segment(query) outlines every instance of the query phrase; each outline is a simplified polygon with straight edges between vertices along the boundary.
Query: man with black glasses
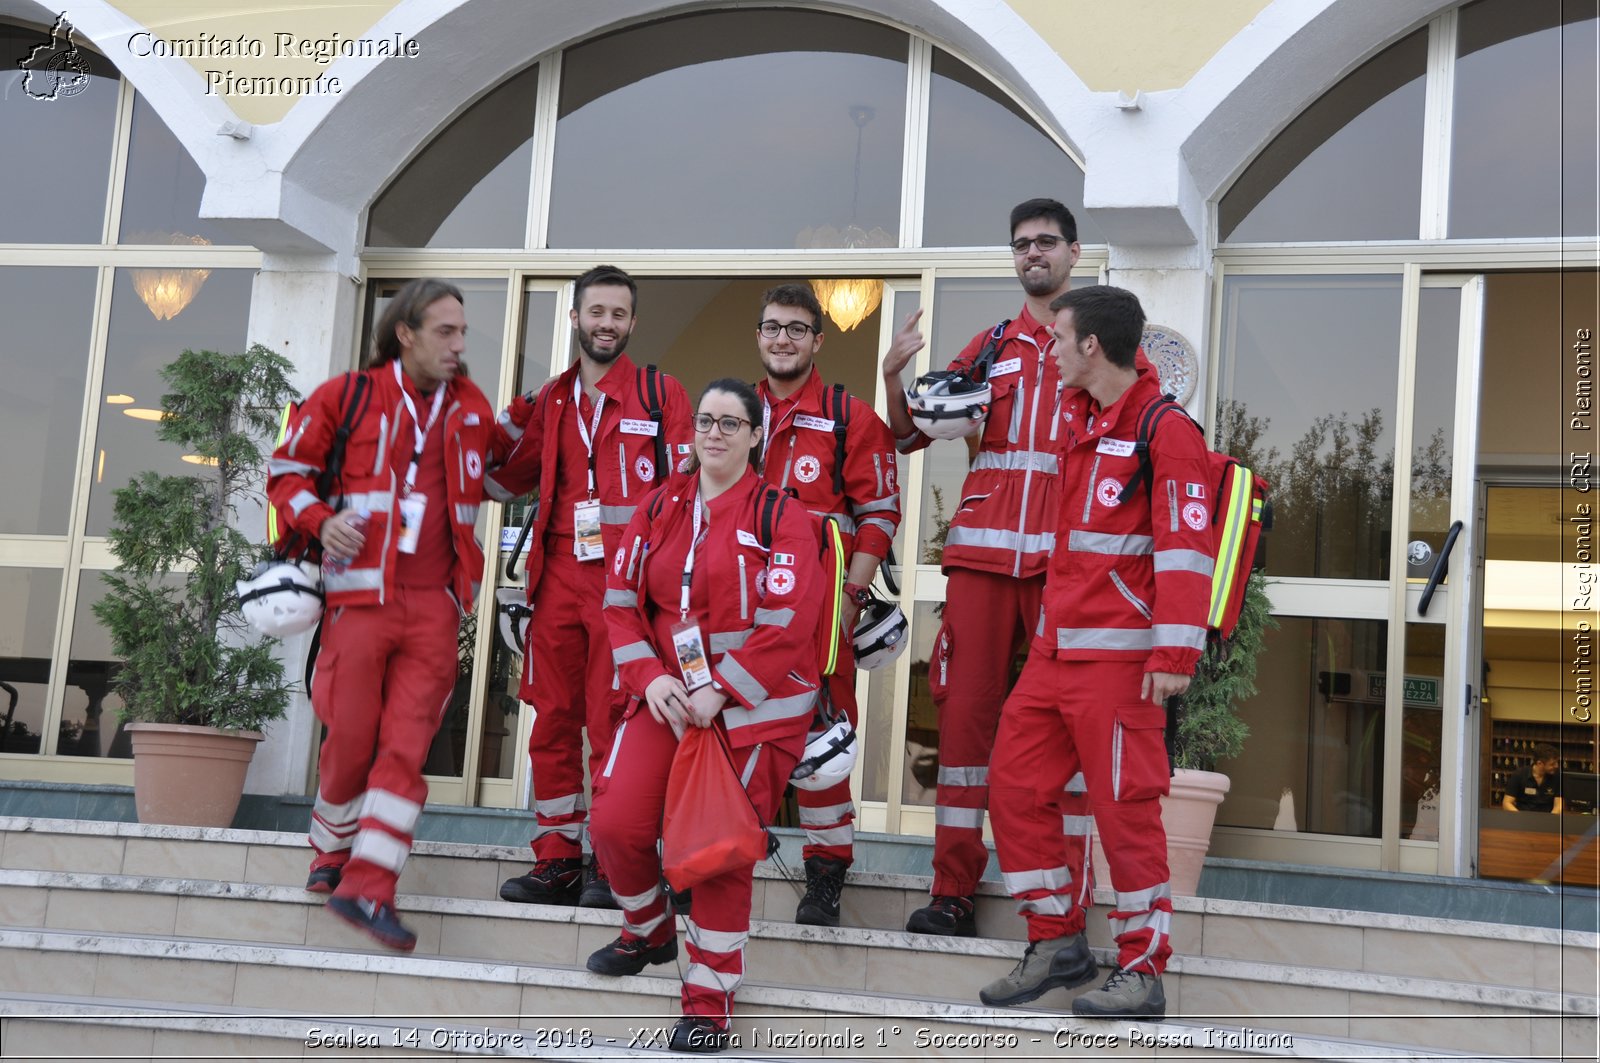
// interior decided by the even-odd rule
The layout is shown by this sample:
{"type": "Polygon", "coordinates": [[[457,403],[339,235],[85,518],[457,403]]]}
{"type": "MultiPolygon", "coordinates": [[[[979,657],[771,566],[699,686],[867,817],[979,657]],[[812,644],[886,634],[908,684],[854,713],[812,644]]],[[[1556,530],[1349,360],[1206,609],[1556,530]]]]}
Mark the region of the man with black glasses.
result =
{"type": "MultiPolygon", "coordinates": [[[[869,402],[851,397],[840,385],[826,386],[812,363],[824,340],[822,308],[809,286],[790,284],[772,288],[762,296],[756,339],[766,375],[757,387],[763,402],[762,475],[768,482],[790,491],[815,518],[830,578],[821,629],[825,710],[856,725],[855,668],[850,636],[876,570],[889,550],[900,519],[899,488],[894,439],[869,402]],[[834,591],[843,576],[842,595],[834,591]]],[[[801,825],[807,833],[803,850],[808,887],[795,916],[799,924],[838,926],[842,886],[853,857],[854,805],[847,780],[825,789],[797,789],[801,825]]]]}

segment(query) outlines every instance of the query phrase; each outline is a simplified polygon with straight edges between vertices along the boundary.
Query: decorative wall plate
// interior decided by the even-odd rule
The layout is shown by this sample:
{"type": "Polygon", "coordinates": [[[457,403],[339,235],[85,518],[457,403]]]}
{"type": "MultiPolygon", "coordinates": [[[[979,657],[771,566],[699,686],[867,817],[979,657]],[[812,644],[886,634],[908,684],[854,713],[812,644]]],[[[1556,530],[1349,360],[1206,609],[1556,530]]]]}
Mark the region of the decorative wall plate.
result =
{"type": "Polygon", "coordinates": [[[1146,356],[1157,369],[1164,393],[1174,395],[1180,403],[1187,404],[1197,389],[1200,367],[1193,346],[1187,339],[1175,330],[1163,325],[1147,323],[1143,333],[1142,345],[1146,356]]]}

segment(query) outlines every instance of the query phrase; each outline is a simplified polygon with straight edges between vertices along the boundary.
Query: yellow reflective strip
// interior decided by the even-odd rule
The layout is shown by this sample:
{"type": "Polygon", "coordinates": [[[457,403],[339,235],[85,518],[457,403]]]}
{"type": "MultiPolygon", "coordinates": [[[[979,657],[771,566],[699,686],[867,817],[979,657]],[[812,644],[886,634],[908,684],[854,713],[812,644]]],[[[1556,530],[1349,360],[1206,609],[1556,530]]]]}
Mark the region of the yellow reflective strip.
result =
{"type": "Polygon", "coordinates": [[[1212,628],[1220,627],[1227,603],[1230,599],[1239,568],[1238,552],[1249,520],[1246,502],[1253,491],[1253,474],[1242,466],[1237,466],[1233,483],[1225,505],[1223,531],[1218,547],[1207,625],[1212,628]]]}
{"type": "Polygon", "coordinates": [[[831,633],[827,640],[825,660],[822,670],[823,675],[833,674],[838,662],[843,594],[842,587],[845,576],[843,543],[839,528],[836,522],[830,520],[824,523],[831,535],[827,547],[832,551],[835,561],[835,577],[832,583],[828,614],[831,621],[829,628],[831,633]]]}
{"type": "MultiPolygon", "coordinates": [[[[275,440],[274,449],[282,446],[288,436],[288,428],[296,403],[286,403],[280,415],[278,430],[275,440]]],[[[269,501],[267,505],[267,540],[269,544],[276,543],[279,537],[279,530],[275,507],[269,501]]]]}

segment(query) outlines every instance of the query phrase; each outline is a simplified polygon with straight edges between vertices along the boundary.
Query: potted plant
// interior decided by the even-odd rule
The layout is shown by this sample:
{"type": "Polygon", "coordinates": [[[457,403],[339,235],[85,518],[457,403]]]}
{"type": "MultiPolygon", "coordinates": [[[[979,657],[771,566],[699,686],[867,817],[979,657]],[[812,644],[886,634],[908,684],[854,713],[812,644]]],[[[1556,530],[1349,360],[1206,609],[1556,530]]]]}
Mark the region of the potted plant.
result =
{"type": "MultiPolygon", "coordinates": [[[[1215,771],[1218,763],[1239,756],[1250,730],[1238,714],[1238,706],[1256,693],[1257,662],[1267,631],[1278,626],[1271,613],[1264,575],[1259,571],[1250,572],[1238,624],[1228,641],[1209,641],[1186,695],[1171,744],[1174,771],[1169,796],[1162,798],[1162,818],[1168,845],[1169,882],[1174,895],[1193,895],[1197,889],[1217,809],[1231,785],[1227,775],[1215,771]]],[[[1094,839],[1096,867],[1107,867],[1097,832],[1094,839]]]]}
{"type": "Polygon", "coordinates": [[[235,586],[266,554],[236,527],[240,497],[258,492],[270,443],[283,405],[297,396],[287,376],[292,364],[261,344],[241,354],[187,351],[160,372],[169,390],[163,397],[157,438],[180,445],[198,470],[193,475],[163,476],[147,470],[117,492],[109,542],[119,564],[105,576],[106,594],[93,608],[123,662],[115,680],[133,745],[136,801],[140,821],[203,826],[229,826],[236,812],[250,758],[267,722],[284,717],[292,689],[274,652],[276,640],[256,636],[238,612],[235,586]]]}

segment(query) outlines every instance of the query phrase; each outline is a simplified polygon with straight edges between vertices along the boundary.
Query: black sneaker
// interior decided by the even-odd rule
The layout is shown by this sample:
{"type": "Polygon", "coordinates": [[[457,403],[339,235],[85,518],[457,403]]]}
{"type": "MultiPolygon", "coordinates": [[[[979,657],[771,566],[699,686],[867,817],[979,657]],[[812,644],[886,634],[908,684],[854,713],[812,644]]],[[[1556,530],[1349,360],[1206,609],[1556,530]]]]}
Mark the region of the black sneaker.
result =
{"type": "Polygon", "coordinates": [[[912,912],[905,929],[912,933],[947,936],[976,937],[975,912],[975,901],[973,896],[935,895],[929,905],[912,912]]]}
{"type": "Polygon", "coordinates": [[[560,858],[537,861],[528,873],[505,880],[498,894],[505,901],[557,905],[571,905],[576,903],[579,897],[582,883],[583,867],[581,858],[560,858]]]}
{"type": "Polygon", "coordinates": [[[841,861],[821,856],[806,859],[807,889],[798,906],[795,918],[796,924],[838,927],[840,915],[840,899],[848,865],[841,861]]]}
{"type": "Polygon", "coordinates": [[[613,909],[618,908],[611,891],[608,878],[596,858],[592,857],[585,870],[581,889],[577,904],[586,908],[613,909]]]}
{"type": "Polygon", "coordinates": [[[409,952],[415,949],[417,937],[401,923],[395,910],[391,905],[362,898],[331,896],[326,903],[327,910],[351,925],[365,931],[381,944],[398,951],[409,952]]]}
{"type": "Polygon", "coordinates": [[[307,892],[319,894],[331,894],[337,889],[342,877],[342,867],[338,865],[328,865],[311,869],[306,882],[305,888],[307,892]]]}
{"type": "Polygon", "coordinates": [[[637,975],[648,965],[658,965],[674,961],[677,957],[677,940],[675,934],[660,945],[651,946],[646,939],[621,937],[591,954],[586,963],[587,969],[595,973],[610,976],[637,975]]]}
{"type": "Polygon", "coordinates": [[[669,1048],[674,1051],[707,1054],[721,1052],[729,1045],[729,1035],[727,1030],[710,1018],[702,1016],[683,1016],[671,1030],[669,1048]]]}

